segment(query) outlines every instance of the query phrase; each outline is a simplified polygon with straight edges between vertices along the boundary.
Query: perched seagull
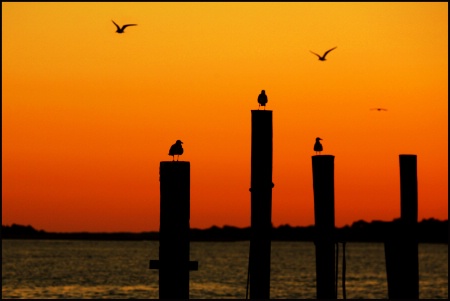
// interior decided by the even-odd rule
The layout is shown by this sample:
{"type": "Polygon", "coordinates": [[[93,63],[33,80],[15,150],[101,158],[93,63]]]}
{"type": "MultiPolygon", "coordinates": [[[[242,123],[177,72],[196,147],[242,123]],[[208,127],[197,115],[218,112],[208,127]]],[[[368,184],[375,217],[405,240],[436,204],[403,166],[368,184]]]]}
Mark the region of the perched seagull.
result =
{"type": "Polygon", "coordinates": [[[324,140],[322,139],[318,137],[317,136],[316,141],[314,145],[314,151],[316,152],[316,156],[318,152],[320,155],[320,153],[323,149],[323,147],[320,142],[320,140],[324,140]]]}
{"type": "Polygon", "coordinates": [[[261,105],[264,106],[264,110],[265,110],[265,106],[268,101],[268,98],[266,94],[265,95],[265,90],[262,90],[258,97],[258,102],[259,104],[258,111],[261,105]]]}
{"type": "Polygon", "coordinates": [[[370,110],[385,111],[387,111],[387,109],[383,108],[371,108],[370,110]]]}
{"type": "Polygon", "coordinates": [[[179,156],[183,154],[183,149],[181,144],[183,143],[182,141],[178,140],[177,139],[176,143],[171,146],[169,151],[169,155],[172,156],[173,156],[173,162],[174,160],[174,155],[178,155],[177,160],[178,162],[179,156]]]}
{"type": "Polygon", "coordinates": [[[325,52],[323,56],[321,56],[318,54],[314,52],[310,51],[312,53],[316,55],[316,57],[317,55],[320,61],[324,61],[327,59],[325,58],[328,53],[333,50],[337,48],[338,47],[333,47],[335,48],[330,49],[325,52]]]}
{"type": "Polygon", "coordinates": [[[117,28],[116,32],[120,34],[123,33],[124,33],[125,28],[129,26],[137,26],[137,24],[126,24],[121,27],[112,20],[112,21],[115,25],[117,28]]]}

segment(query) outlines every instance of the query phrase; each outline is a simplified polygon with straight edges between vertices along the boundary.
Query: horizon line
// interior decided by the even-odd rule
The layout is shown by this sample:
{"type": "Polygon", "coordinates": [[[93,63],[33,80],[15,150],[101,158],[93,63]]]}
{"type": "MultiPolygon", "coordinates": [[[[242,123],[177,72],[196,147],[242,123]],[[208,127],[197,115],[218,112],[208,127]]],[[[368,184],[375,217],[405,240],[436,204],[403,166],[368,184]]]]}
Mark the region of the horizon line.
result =
{"type": "MultiPolygon", "coordinates": [[[[49,231],[42,229],[37,229],[33,226],[29,224],[25,225],[14,223],[10,225],[6,225],[2,224],[2,227],[11,227],[14,225],[24,227],[30,227],[37,231],[42,231],[48,233],[90,233],[94,234],[96,233],[100,234],[115,233],[127,233],[131,234],[148,233],[155,232],[159,234],[160,230],[156,230],[140,231],[137,232],[133,231],[110,231],[112,232],[104,231],[93,232],[89,231],[72,231],[68,232],[64,231],[49,231]]],[[[218,225],[213,225],[207,228],[195,228],[190,227],[189,230],[207,230],[213,228],[222,228],[222,229],[226,227],[242,229],[251,228],[251,225],[247,226],[241,227],[229,225],[217,226],[218,225]]],[[[341,227],[334,226],[336,228],[341,228],[350,227],[354,224],[358,222],[372,223],[375,222],[392,222],[401,219],[399,218],[395,218],[389,221],[379,220],[364,221],[363,219],[355,221],[350,225],[347,224],[341,227]]],[[[314,224],[306,226],[292,226],[289,224],[281,224],[276,227],[274,227],[272,223],[272,228],[280,228],[278,227],[288,226],[292,228],[305,228],[314,227],[314,224]]],[[[445,220],[441,220],[436,218],[430,217],[432,218],[424,218],[420,221],[416,221],[419,223],[426,221],[433,220],[439,222],[448,222],[448,218],[445,220]]]]}

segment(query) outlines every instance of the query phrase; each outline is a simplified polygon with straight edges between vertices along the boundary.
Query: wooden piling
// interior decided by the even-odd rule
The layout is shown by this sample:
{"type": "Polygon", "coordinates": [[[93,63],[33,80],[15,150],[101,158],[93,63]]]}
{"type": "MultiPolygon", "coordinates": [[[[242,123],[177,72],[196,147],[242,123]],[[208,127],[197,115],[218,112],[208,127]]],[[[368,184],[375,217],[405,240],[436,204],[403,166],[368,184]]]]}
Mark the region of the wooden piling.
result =
{"type": "Polygon", "coordinates": [[[313,175],[314,204],[315,220],[315,240],[314,238],[316,257],[316,281],[317,299],[336,299],[335,274],[335,227],[334,192],[334,156],[330,155],[317,155],[312,157],[313,175]]]}
{"type": "Polygon", "coordinates": [[[266,110],[262,111],[258,110],[252,110],[251,155],[251,229],[249,266],[250,284],[250,299],[270,299],[270,267],[271,245],[271,236],[272,224],[271,220],[272,202],[272,190],[273,186],[272,179],[272,152],[273,148],[272,111],[266,110]]]}
{"type": "Polygon", "coordinates": [[[400,171],[400,177],[401,209],[401,218],[406,224],[411,225],[416,225],[418,221],[418,194],[417,171],[417,155],[410,155],[402,154],[399,155],[400,171]]]}
{"type": "Polygon", "coordinates": [[[419,293],[418,253],[418,223],[418,195],[417,172],[417,155],[399,155],[400,169],[400,197],[401,215],[399,220],[395,220],[391,226],[391,230],[386,237],[385,246],[385,251],[386,267],[388,287],[388,295],[389,299],[419,299],[419,293]]]}
{"type": "Polygon", "coordinates": [[[189,246],[190,242],[189,237],[190,221],[190,162],[180,161],[164,161],[160,163],[160,221],[159,244],[159,260],[150,260],[150,269],[159,269],[159,299],[189,299],[189,270],[197,270],[198,267],[197,262],[189,262],[189,246]]]}

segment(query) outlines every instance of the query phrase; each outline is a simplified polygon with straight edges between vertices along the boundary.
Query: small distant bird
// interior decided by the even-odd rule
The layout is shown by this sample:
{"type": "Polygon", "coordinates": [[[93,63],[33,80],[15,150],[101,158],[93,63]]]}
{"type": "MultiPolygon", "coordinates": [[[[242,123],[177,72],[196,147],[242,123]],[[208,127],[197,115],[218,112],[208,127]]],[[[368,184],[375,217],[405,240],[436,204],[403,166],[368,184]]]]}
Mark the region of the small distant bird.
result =
{"type": "Polygon", "coordinates": [[[387,109],[383,108],[371,108],[370,110],[385,111],[387,111],[387,109]]]}
{"type": "Polygon", "coordinates": [[[169,151],[169,155],[172,156],[173,156],[173,162],[174,160],[174,155],[178,155],[177,160],[178,162],[179,156],[183,154],[183,149],[181,144],[184,143],[180,140],[177,140],[176,143],[171,146],[169,151]]]}
{"type": "Polygon", "coordinates": [[[325,52],[323,56],[321,56],[318,54],[314,52],[310,51],[312,53],[316,55],[316,57],[317,55],[320,61],[324,61],[327,59],[325,58],[328,53],[333,50],[337,48],[338,47],[333,47],[335,48],[330,49],[325,52]]]}
{"type": "Polygon", "coordinates": [[[258,111],[261,105],[264,107],[264,111],[265,110],[265,106],[268,101],[268,98],[266,94],[265,95],[265,90],[262,90],[258,97],[258,102],[259,104],[258,111]]]}
{"type": "Polygon", "coordinates": [[[316,156],[318,152],[320,155],[320,153],[323,149],[323,147],[320,142],[320,140],[324,140],[322,139],[318,137],[317,136],[316,141],[314,145],[314,151],[316,152],[316,156]]]}
{"type": "Polygon", "coordinates": [[[120,34],[123,33],[124,33],[125,28],[129,26],[137,26],[137,24],[126,24],[121,27],[112,20],[112,21],[115,25],[117,28],[116,32],[120,34]]]}

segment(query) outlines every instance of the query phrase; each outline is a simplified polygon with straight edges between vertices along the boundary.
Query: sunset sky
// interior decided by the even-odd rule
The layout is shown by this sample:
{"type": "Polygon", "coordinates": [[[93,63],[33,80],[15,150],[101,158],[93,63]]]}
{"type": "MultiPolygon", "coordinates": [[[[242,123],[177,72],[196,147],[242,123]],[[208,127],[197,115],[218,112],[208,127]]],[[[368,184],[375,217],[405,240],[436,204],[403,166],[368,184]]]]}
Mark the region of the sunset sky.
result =
{"type": "Polygon", "coordinates": [[[167,153],[178,138],[183,141],[184,153],[179,159],[191,163],[191,228],[204,228],[227,225],[246,227],[250,225],[250,162],[251,110],[258,109],[257,97],[263,88],[268,96],[267,110],[273,110],[273,199],[272,220],[274,225],[308,226],[314,224],[312,162],[314,139],[321,136],[325,154],[335,155],[335,221],[338,228],[360,220],[391,220],[400,216],[399,154],[417,154],[418,165],[419,220],[426,218],[448,219],[448,3],[2,3],[2,225],[23,224],[48,231],[135,232],[159,230],[159,163],[173,159],[167,153]],[[119,24],[138,23],[118,35],[112,20],[119,24]],[[311,51],[322,53],[336,46],[323,63],[311,51]],[[388,108],[384,111],[370,110],[377,107],[388,108]]]}

